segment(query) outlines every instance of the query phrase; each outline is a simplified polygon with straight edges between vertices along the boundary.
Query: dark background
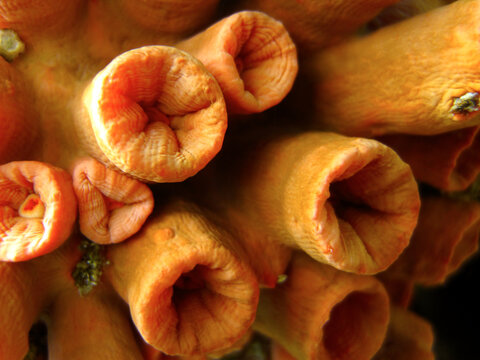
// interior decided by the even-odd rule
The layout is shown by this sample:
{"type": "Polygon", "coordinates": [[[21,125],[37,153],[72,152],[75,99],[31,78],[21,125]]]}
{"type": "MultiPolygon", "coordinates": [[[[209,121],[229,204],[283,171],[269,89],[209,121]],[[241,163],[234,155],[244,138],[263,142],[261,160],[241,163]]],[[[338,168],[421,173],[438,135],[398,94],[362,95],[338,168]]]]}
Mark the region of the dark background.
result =
{"type": "Polygon", "coordinates": [[[444,285],[430,288],[416,287],[411,309],[432,323],[435,334],[434,351],[436,360],[470,360],[480,359],[480,294],[479,290],[480,280],[480,254],[478,253],[466,263],[453,275],[447,281],[444,285]]]}

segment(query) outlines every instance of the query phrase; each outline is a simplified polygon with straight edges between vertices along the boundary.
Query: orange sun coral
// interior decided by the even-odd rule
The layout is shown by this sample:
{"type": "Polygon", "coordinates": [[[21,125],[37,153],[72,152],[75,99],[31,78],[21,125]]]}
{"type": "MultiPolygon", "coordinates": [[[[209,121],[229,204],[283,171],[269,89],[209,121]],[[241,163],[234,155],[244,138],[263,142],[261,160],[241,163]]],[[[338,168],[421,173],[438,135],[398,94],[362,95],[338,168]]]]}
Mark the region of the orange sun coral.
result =
{"type": "Polygon", "coordinates": [[[431,357],[431,327],[407,311],[415,283],[432,284],[442,281],[476,250],[480,205],[438,196],[419,196],[417,180],[446,191],[467,189],[480,171],[477,149],[479,91],[476,87],[476,30],[471,26],[479,16],[480,0],[460,1],[448,6],[449,0],[278,1],[162,0],[0,0],[0,309],[0,359],[25,359],[29,331],[36,320],[45,321],[50,358],[125,359],[215,359],[256,341],[254,330],[272,338],[271,357],[278,359],[357,359],[400,357],[399,347],[407,346],[412,358],[431,357]],[[451,61],[435,61],[439,51],[448,55],[457,50],[466,60],[453,69],[451,61]],[[294,86],[298,70],[297,51],[301,59],[297,95],[281,104],[278,111],[264,112],[281,103],[294,86]],[[444,226],[452,216],[461,219],[446,232],[444,226]],[[407,333],[409,326],[417,327],[418,340],[407,333]],[[230,8],[251,8],[226,16],[230,8]],[[349,136],[382,136],[376,139],[353,138],[349,136]],[[431,155],[427,150],[433,146],[443,148],[431,155]],[[227,139],[227,125],[236,135],[227,139]],[[292,112],[301,107],[305,116],[292,112]],[[305,84],[313,90],[302,93],[305,84]]]}

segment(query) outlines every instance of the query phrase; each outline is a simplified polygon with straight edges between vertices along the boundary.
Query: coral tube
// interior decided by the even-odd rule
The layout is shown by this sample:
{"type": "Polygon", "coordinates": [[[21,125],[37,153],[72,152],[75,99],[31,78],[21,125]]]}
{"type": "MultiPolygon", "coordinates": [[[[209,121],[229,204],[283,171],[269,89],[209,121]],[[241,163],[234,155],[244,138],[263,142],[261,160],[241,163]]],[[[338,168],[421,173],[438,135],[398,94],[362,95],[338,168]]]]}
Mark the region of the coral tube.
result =
{"type": "Polygon", "coordinates": [[[275,287],[280,277],[280,280],[285,272],[291,257],[292,249],[279,241],[267,231],[266,232],[261,221],[256,221],[240,211],[231,206],[227,206],[222,209],[220,213],[224,215],[225,225],[235,236],[239,244],[241,244],[247,256],[247,260],[256,275],[260,285],[264,287],[275,287]]]}
{"type": "Polygon", "coordinates": [[[29,110],[28,104],[30,100],[26,92],[26,87],[21,77],[14,68],[9,64],[0,56],[0,164],[15,160],[19,160],[28,154],[28,151],[35,140],[37,127],[29,110]]]}
{"type": "Polygon", "coordinates": [[[23,360],[29,349],[28,334],[30,329],[38,316],[43,305],[43,297],[36,287],[34,278],[24,263],[16,263],[0,262],[0,307],[1,311],[0,316],[0,359],[23,360]]]}
{"type": "Polygon", "coordinates": [[[455,191],[464,190],[471,185],[480,172],[480,137],[478,133],[480,127],[476,126],[431,136],[399,135],[388,135],[377,139],[393,148],[400,155],[402,159],[410,165],[416,179],[439,189],[447,191],[455,191]]]}
{"type": "Polygon", "coordinates": [[[97,288],[91,293],[85,296],[80,296],[72,283],[72,287],[61,292],[54,302],[49,313],[48,330],[48,350],[50,359],[79,359],[144,360],[138,346],[129,321],[128,311],[118,297],[113,292],[102,287],[97,288]]]}
{"type": "Polygon", "coordinates": [[[296,359],[359,359],[369,359],[380,347],[386,334],[389,317],[389,302],[387,293],[379,281],[372,277],[346,273],[335,269],[327,265],[316,262],[303,253],[298,253],[293,257],[286,282],[273,289],[262,290],[254,329],[271,338],[282,346],[296,359]]]}
{"type": "Polygon", "coordinates": [[[383,10],[368,24],[368,28],[372,30],[389,25],[432,10],[441,6],[443,6],[454,1],[450,0],[399,0],[394,5],[387,7],[383,10]]]}
{"type": "Polygon", "coordinates": [[[274,19],[260,12],[244,11],[232,15],[218,22],[202,32],[191,38],[178,43],[176,47],[186,51],[199,59],[214,76],[221,86],[229,112],[234,113],[255,113],[263,111],[279,103],[290,91],[297,73],[298,66],[295,46],[282,24],[274,19]]]}
{"type": "Polygon", "coordinates": [[[172,182],[181,181],[197,173],[214,157],[221,147],[227,124],[225,104],[221,90],[214,78],[199,61],[184,52],[174,48],[165,46],[148,46],[126,52],[118,56],[92,80],[83,93],[83,107],[77,112],[76,125],[87,151],[98,160],[115,166],[122,171],[144,181],[161,182],[172,182]]]}
{"type": "Polygon", "coordinates": [[[234,190],[237,194],[238,207],[251,218],[262,224],[272,237],[290,246],[299,247],[315,259],[345,271],[371,274],[383,270],[393,262],[407,245],[416,223],[420,204],[417,186],[409,167],[389,148],[374,140],[346,137],[332,133],[311,132],[298,135],[291,135],[275,139],[245,155],[245,161],[235,174],[234,190]]]}
{"type": "Polygon", "coordinates": [[[55,30],[65,29],[66,26],[71,26],[76,17],[79,6],[82,2],[81,0],[70,0],[66,1],[48,0],[0,0],[0,28],[10,28],[20,32],[22,36],[32,37],[41,34],[55,30]]]}
{"type": "Polygon", "coordinates": [[[447,277],[460,267],[463,262],[476,252],[478,245],[478,240],[480,229],[480,205],[476,202],[469,202],[443,197],[426,197],[421,199],[423,200],[418,223],[409,245],[396,262],[380,276],[385,277],[398,277],[426,285],[436,285],[444,282],[447,277]]]}
{"type": "Polygon", "coordinates": [[[28,260],[52,251],[60,246],[68,237],[71,233],[76,216],[76,201],[69,174],[58,168],[40,162],[30,161],[8,163],[0,166],[0,261],[19,261],[28,260]]]}
{"type": "Polygon", "coordinates": [[[413,298],[416,282],[412,279],[406,278],[403,276],[397,276],[388,274],[388,270],[375,275],[381,281],[389,295],[390,300],[391,304],[404,308],[408,308],[413,298]]]}
{"type": "Polygon", "coordinates": [[[391,309],[391,318],[385,342],[380,350],[373,358],[373,360],[435,360],[432,348],[434,337],[432,326],[425,320],[413,313],[407,310],[393,306],[391,309]]]}
{"type": "Polygon", "coordinates": [[[334,130],[348,135],[365,136],[377,136],[389,133],[401,133],[423,135],[432,135],[480,124],[478,113],[480,83],[478,73],[480,62],[478,46],[480,31],[476,24],[480,21],[480,1],[458,1],[448,5],[381,29],[367,36],[326,50],[311,59],[308,72],[312,78],[315,101],[315,118],[325,129],[334,130]]]}
{"type": "Polygon", "coordinates": [[[152,211],[154,203],[152,193],[147,185],[106,167],[95,160],[86,158],[77,161],[73,168],[73,187],[78,201],[80,230],[89,239],[100,244],[105,244],[121,242],[138,231],[152,211]]]}
{"type": "Polygon", "coordinates": [[[243,7],[260,10],[281,21],[285,26],[300,49],[310,52],[331,45],[347,38],[363,25],[378,14],[384,8],[399,0],[371,0],[351,1],[347,0],[333,1],[303,0],[246,0],[243,7]]]}
{"type": "Polygon", "coordinates": [[[219,0],[120,0],[120,5],[127,14],[139,24],[148,29],[163,33],[171,33],[188,34],[205,25],[209,22],[214,15],[219,0]]]}
{"type": "Polygon", "coordinates": [[[106,276],[120,295],[129,305],[134,323],[145,341],[166,354],[191,356],[204,354],[229,347],[245,334],[253,322],[258,300],[258,284],[254,274],[235,252],[236,246],[232,237],[206,218],[200,210],[183,202],[177,202],[161,210],[160,215],[149,219],[140,232],[125,242],[108,246],[107,258],[112,262],[105,271],[106,276]]]}

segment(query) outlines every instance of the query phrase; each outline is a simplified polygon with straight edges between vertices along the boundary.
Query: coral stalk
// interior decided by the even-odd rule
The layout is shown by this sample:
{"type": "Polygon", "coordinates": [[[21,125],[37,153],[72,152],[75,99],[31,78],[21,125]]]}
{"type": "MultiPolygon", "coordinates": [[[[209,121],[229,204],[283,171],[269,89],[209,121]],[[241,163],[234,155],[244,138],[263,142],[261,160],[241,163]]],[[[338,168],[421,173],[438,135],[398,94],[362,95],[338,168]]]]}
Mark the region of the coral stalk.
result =
{"type": "Polygon", "coordinates": [[[371,274],[385,269],[396,259],[407,245],[416,223],[420,204],[417,186],[410,169],[391,149],[374,140],[350,138],[335,134],[312,132],[281,137],[249,150],[242,165],[235,165],[232,186],[239,209],[262,226],[271,237],[290,246],[301,248],[317,260],[346,271],[371,274]]]}
{"type": "Polygon", "coordinates": [[[477,43],[480,36],[480,31],[476,25],[480,18],[480,1],[458,1],[451,4],[383,28],[369,35],[326,50],[309,60],[310,72],[315,92],[315,120],[325,129],[357,136],[377,136],[389,133],[401,133],[423,135],[432,135],[480,124],[478,109],[480,85],[478,78],[480,59],[477,43]],[[383,78],[381,74],[388,74],[388,81],[383,78]]]}
{"type": "Polygon", "coordinates": [[[243,247],[248,262],[255,273],[259,282],[262,287],[274,288],[279,280],[285,272],[291,257],[292,249],[286,245],[278,241],[272,234],[265,230],[261,221],[259,222],[231,206],[227,206],[220,211],[224,216],[226,222],[225,227],[229,229],[235,236],[238,242],[243,247]]]}
{"type": "Polygon", "coordinates": [[[48,343],[49,359],[79,359],[143,360],[128,318],[128,311],[116,294],[102,286],[97,288],[91,293],[85,296],[79,295],[72,283],[70,288],[61,292],[52,305],[49,315],[48,328],[48,343]]]}
{"type": "Polygon", "coordinates": [[[80,230],[89,239],[100,244],[116,243],[125,240],[139,230],[153,209],[153,196],[148,186],[123,174],[108,168],[96,160],[87,158],[77,161],[73,168],[73,187],[78,201],[80,230]]]}
{"type": "Polygon", "coordinates": [[[36,139],[37,127],[28,105],[30,99],[27,93],[26,86],[21,76],[13,66],[8,63],[0,56],[0,155],[0,164],[15,160],[19,160],[27,155],[29,150],[36,139]]]}
{"type": "Polygon", "coordinates": [[[465,260],[475,253],[478,248],[478,240],[480,229],[480,205],[476,202],[467,202],[445,197],[427,197],[422,199],[422,205],[418,223],[409,245],[399,258],[382,276],[395,276],[426,285],[436,285],[444,282],[446,278],[461,266],[465,260]]]}
{"type": "Polygon", "coordinates": [[[382,283],[387,291],[388,292],[391,304],[404,308],[408,308],[413,298],[415,286],[415,281],[411,279],[401,276],[389,275],[388,270],[378,274],[376,276],[382,283]]]}
{"type": "Polygon", "coordinates": [[[418,15],[432,10],[441,6],[443,6],[454,1],[455,0],[401,0],[384,9],[367,25],[370,30],[376,29],[399,22],[418,15]]]}
{"type": "Polygon", "coordinates": [[[35,279],[27,266],[23,263],[11,263],[0,261],[0,306],[2,310],[0,318],[0,359],[22,360],[28,352],[29,347],[28,334],[30,329],[38,316],[43,305],[44,298],[39,291],[35,279]]]}
{"type": "Polygon", "coordinates": [[[207,24],[214,16],[219,0],[121,0],[119,3],[125,13],[129,14],[136,22],[147,29],[162,33],[173,33],[187,35],[207,24]]]}
{"type": "Polygon", "coordinates": [[[434,360],[435,357],[432,351],[432,347],[434,339],[432,325],[425,320],[413,313],[407,310],[393,306],[391,309],[391,318],[385,342],[380,350],[373,358],[373,360],[434,360]]]}
{"type": "Polygon", "coordinates": [[[304,0],[248,0],[243,4],[243,8],[256,9],[262,11],[279,20],[283,23],[300,49],[308,53],[332,45],[348,38],[363,25],[378,14],[383,9],[399,0],[364,0],[352,2],[348,0],[332,1],[304,0]]]}
{"type": "Polygon", "coordinates": [[[0,166],[0,260],[5,261],[24,261],[48,253],[59,247],[71,234],[76,216],[76,201],[69,174],[58,168],[43,163],[32,161],[21,161],[19,162],[11,162],[0,166]]]}
{"type": "Polygon", "coordinates": [[[299,253],[293,257],[288,274],[288,280],[274,289],[266,289],[262,290],[254,329],[270,337],[281,345],[296,359],[363,359],[368,360],[380,347],[386,334],[389,317],[389,302],[387,293],[379,281],[372,277],[346,273],[316,262],[304,254],[299,253]]]}
{"type": "Polygon", "coordinates": [[[388,135],[377,139],[393,148],[411,167],[416,179],[439,189],[447,191],[455,191],[464,190],[471,185],[480,172],[480,144],[479,127],[476,126],[431,136],[399,135],[388,135]]]}
{"type": "Polygon", "coordinates": [[[166,354],[190,356],[203,354],[227,348],[233,344],[247,332],[254,319],[258,298],[258,285],[254,274],[235,252],[236,246],[232,237],[206,218],[198,208],[182,202],[177,202],[161,210],[158,216],[150,218],[140,232],[125,242],[108,246],[107,258],[112,262],[105,271],[107,277],[119,294],[129,305],[134,323],[145,341],[166,354]]]}
{"type": "Polygon", "coordinates": [[[245,11],[231,15],[211,26],[207,29],[191,38],[179,43],[175,46],[188,52],[200,60],[214,76],[221,87],[230,113],[254,113],[263,111],[279,103],[291,89],[298,70],[295,46],[282,24],[274,19],[260,12],[245,11]]]}
{"type": "Polygon", "coordinates": [[[165,46],[149,46],[129,51],[118,56],[92,80],[83,93],[83,107],[77,115],[77,128],[89,153],[98,160],[115,166],[119,169],[143,181],[162,182],[172,182],[181,181],[197,173],[214,157],[221,147],[227,124],[225,104],[221,90],[217,83],[200,62],[184,52],[174,48],[165,46]]]}

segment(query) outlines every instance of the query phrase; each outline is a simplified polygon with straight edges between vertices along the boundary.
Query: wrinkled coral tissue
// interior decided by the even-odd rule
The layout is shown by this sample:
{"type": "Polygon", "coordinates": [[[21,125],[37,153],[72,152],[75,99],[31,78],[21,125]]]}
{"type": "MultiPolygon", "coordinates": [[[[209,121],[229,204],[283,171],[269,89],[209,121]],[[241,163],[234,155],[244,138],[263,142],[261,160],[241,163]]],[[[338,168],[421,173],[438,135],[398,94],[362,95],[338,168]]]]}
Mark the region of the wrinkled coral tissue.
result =
{"type": "Polygon", "coordinates": [[[435,329],[410,306],[419,288],[440,285],[477,251],[480,223],[479,189],[475,180],[480,170],[480,71],[480,0],[337,0],[237,0],[0,0],[0,359],[321,359],[434,359],[435,329]]]}

